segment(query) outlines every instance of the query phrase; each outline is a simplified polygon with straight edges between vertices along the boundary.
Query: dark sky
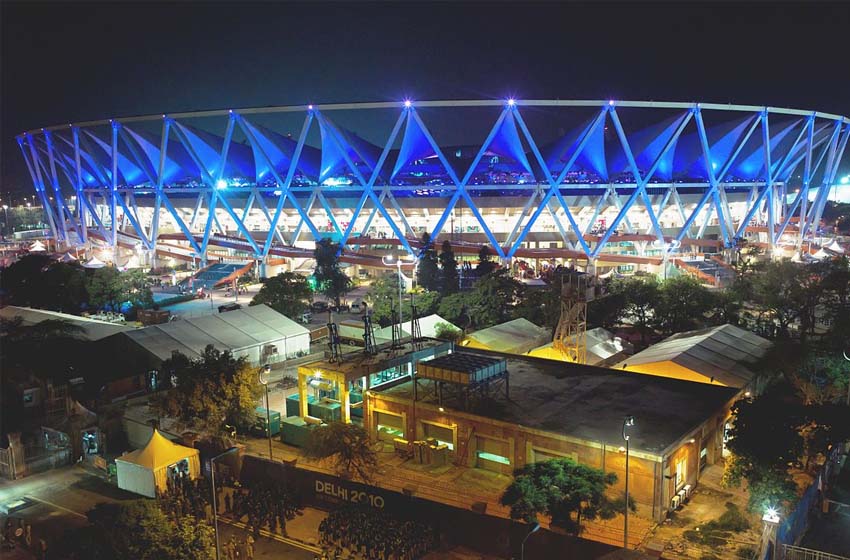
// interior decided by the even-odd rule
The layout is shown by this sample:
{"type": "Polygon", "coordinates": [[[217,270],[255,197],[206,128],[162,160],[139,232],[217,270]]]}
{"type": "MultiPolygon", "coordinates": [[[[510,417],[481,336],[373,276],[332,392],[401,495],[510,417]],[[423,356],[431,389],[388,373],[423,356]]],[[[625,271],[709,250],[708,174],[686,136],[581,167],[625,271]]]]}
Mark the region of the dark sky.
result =
{"type": "Polygon", "coordinates": [[[263,3],[96,4],[2,3],[2,121],[2,192],[29,188],[28,175],[13,135],[35,127],[116,116],[220,108],[324,102],[417,99],[503,98],[510,94],[523,98],[604,98],[720,102],[795,107],[850,115],[849,4],[738,3],[592,4],[471,3],[285,4],[263,3]]]}

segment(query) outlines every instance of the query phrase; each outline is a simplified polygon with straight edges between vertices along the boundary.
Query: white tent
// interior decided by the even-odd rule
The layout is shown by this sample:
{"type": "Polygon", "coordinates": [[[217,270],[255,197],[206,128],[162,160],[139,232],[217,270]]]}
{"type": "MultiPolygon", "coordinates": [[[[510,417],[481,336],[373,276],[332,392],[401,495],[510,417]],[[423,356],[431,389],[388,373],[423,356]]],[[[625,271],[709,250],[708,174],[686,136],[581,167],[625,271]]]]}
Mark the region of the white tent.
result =
{"type": "Polygon", "coordinates": [[[65,263],[69,263],[77,261],[77,260],[74,256],[69,253],[65,253],[60,259],[60,262],[65,263]]]}
{"type": "Polygon", "coordinates": [[[830,257],[830,253],[826,252],[823,248],[819,250],[813,255],[812,256],[813,258],[819,260],[830,257]]]}
{"type": "Polygon", "coordinates": [[[30,253],[31,252],[43,252],[46,250],[44,244],[40,242],[42,241],[36,240],[29,248],[30,253]]]}
{"type": "Polygon", "coordinates": [[[105,267],[107,265],[101,261],[94,255],[90,260],[83,264],[83,267],[92,269],[96,269],[105,267]]]}
{"type": "Polygon", "coordinates": [[[173,443],[155,429],[149,441],[143,449],[128,453],[116,459],[118,486],[123,489],[152,498],[156,497],[157,491],[162,492],[166,491],[169,469],[176,469],[184,460],[188,470],[188,476],[193,479],[199,475],[200,471],[199,450],[173,443]]]}
{"type": "Polygon", "coordinates": [[[835,253],[842,254],[844,254],[844,250],[837,241],[838,240],[833,239],[831,243],[825,247],[826,250],[831,251],[835,253]]]}

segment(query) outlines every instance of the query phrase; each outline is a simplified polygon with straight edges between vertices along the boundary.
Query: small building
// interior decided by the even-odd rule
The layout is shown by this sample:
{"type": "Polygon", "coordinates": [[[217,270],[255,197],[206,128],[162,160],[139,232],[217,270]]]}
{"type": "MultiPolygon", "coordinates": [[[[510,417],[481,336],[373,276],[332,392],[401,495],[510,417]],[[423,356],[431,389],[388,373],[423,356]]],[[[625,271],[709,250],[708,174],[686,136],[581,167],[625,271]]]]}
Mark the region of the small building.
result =
{"type": "Polygon", "coordinates": [[[156,497],[157,493],[165,492],[168,486],[167,481],[186,477],[193,479],[198,478],[200,471],[200,457],[197,449],[176,444],[164,437],[155,429],[150,439],[143,449],[137,450],[116,458],[117,478],[119,488],[152,498],[156,497]]]}
{"type": "Polygon", "coordinates": [[[648,375],[625,374],[616,370],[522,356],[511,356],[467,349],[417,364],[416,384],[408,380],[371,390],[363,423],[374,439],[392,442],[430,442],[433,456],[444,452],[455,465],[481,469],[507,475],[529,463],[564,457],[618,475],[613,491],[622,493],[625,479],[625,451],[622,435],[624,417],[635,416],[635,426],[630,429],[630,493],[637,503],[639,516],[660,521],[696,486],[706,466],[722,461],[723,435],[730,408],[740,390],[648,375]]]}
{"type": "Polygon", "coordinates": [[[524,354],[551,341],[552,335],[550,330],[538,326],[524,318],[520,318],[470,333],[461,341],[460,345],[465,348],[488,350],[505,353],[516,354],[524,354]]]}
{"type": "Polygon", "coordinates": [[[746,330],[730,324],[725,324],[716,327],[676,334],[616,364],[613,368],[627,371],[749,390],[759,392],[760,384],[751,368],[759,360],[764,357],[772,346],[772,342],[746,330]]]}
{"type": "MultiPolygon", "coordinates": [[[[634,349],[632,343],[617,336],[603,328],[599,327],[586,331],[586,364],[603,367],[612,365],[631,355],[634,349]]],[[[558,360],[567,361],[563,353],[553,347],[553,342],[536,348],[528,352],[529,356],[558,360]]]]}

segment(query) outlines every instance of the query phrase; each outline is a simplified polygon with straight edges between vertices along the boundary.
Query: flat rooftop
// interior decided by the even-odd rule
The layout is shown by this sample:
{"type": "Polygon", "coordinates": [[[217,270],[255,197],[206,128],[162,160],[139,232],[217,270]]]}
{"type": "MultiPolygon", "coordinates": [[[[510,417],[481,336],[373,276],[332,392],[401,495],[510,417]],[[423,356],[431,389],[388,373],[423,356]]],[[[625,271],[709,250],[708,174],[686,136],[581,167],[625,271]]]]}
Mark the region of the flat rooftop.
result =
{"type": "MultiPolygon", "coordinates": [[[[633,449],[659,455],[719,410],[736,395],[738,389],[690,382],[617,370],[521,356],[507,356],[511,400],[505,399],[503,391],[495,390],[489,400],[473,399],[473,404],[465,412],[526,427],[616,446],[622,445],[622,424],[625,416],[634,415],[637,423],[630,431],[633,449]]],[[[384,389],[375,389],[378,394],[412,400],[412,381],[384,389]]],[[[430,389],[432,381],[419,378],[419,402],[438,403],[435,394],[430,389]]],[[[463,412],[456,394],[447,383],[444,387],[443,406],[463,412]]],[[[506,356],[485,351],[464,349],[463,352],[495,357],[506,356]]]]}

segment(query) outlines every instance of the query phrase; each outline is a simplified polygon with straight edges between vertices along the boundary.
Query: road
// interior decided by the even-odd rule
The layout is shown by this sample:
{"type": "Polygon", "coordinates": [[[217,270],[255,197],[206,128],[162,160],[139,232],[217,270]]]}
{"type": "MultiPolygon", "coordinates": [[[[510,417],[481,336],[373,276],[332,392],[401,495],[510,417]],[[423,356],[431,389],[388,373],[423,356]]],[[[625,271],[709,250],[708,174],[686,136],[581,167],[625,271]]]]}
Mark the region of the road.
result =
{"type": "MultiPolygon", "coordinates": [[[[23,497],[30,499],[32,504],[11,514],[12,519],[21,519],[32,525],[33,542],[37,543],[41,537],[49,542],[58,537],[67,529],[85,526],[88,522],[85,513],[97,504],[103,502],[119,502],[141,498],[136,495],[119,489],[88,470],[75,465],[38,474],[16,481],[3,481],[0,485],[0,503],[23,497]]],[[[255,544],[255,558],[290,560],[313,560],[314,554],[283,543],[260,537],[255,544]]],[[[234,536],[244,543],[244,532],[223,523],[219,525],[222,544],[234,536]]],[[[20,548],[13,552],[3,551],[0,556],[4,560],[27,560],[33,557],[20,548]]],[[[5,518],[0,517],[0,522],[5,523],[5,518]]]]}

